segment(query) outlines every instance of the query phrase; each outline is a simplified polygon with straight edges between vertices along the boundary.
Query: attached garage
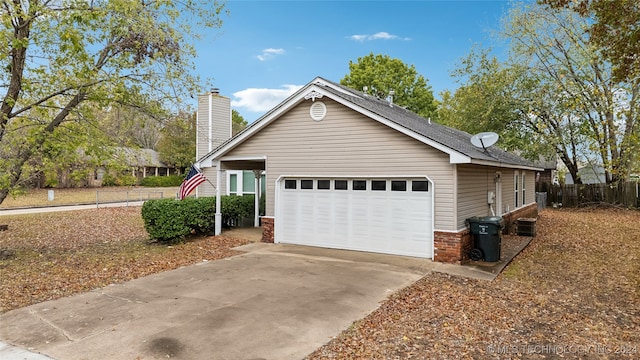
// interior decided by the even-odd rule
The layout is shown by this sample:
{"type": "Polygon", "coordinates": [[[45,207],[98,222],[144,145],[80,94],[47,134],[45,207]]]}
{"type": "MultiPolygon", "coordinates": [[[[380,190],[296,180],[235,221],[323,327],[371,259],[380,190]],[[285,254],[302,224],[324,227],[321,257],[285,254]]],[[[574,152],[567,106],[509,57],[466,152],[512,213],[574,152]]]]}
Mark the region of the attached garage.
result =
{"type": "MultiPolygon", "coordinates": [[[[230,100],[213,93],[199,97],[198,134],[203,139],[197,163],[210,181],[199,186],[198,196],[217,196],[218,202],[236,173],[264,171],[264,193],[260,203],[265,212],[259,224],[263,229],[262,241],[401,255],[454,263],[465,262],[473,245],[471,236],[464,223],[466,218],[496,213],[515,218],[524,216],[533,217],[536,210],[533,191],[536,168],[529,162],[496,146],[478,148],[471,143],[471,135],[421,117],[389,101],[317,77],[232,138],[213,144],[208,140],[230,131],[228,126],[222,131],[216,130],[216,114],[226,114],[225,123],[229,126],[230,100]]],[[[216,234],[221,233],[222,213],[216,204],[216,234]]]]}
{"type": "Polygon", "coordinates": [[[276,216],[279,220],[275,225],[275,242],[402,255],[429,258],[433,258],[433,216],[432,185],[426,177],[347,178],[341,177],[282,177],[277,182],[276,216]]]}

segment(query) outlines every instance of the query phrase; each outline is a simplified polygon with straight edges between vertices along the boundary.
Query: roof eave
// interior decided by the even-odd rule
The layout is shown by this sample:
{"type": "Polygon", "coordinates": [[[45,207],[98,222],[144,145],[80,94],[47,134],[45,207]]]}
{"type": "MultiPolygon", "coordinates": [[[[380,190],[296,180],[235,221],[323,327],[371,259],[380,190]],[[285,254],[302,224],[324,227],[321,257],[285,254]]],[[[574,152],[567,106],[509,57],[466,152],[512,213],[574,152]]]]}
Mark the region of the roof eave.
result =
{"type": "Polygon", "coordinates": [[[510,168],[524,170],[540,171],[544,171],[544,169],[539,167],[517,164],[512,164],[503,162],[483,160],[477,159],[471,159],[471,164],[491,166],[505,168],[510,168]]]}

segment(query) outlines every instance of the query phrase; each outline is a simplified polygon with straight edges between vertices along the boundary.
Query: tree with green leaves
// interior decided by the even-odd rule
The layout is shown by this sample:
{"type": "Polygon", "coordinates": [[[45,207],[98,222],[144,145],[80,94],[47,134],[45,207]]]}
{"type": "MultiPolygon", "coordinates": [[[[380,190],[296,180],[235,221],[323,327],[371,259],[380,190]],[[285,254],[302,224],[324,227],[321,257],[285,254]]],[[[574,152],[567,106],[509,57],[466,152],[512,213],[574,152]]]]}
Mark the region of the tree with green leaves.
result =
{"type": "Polygon", "coordinates": [[[511,63],[526,67],[530,77],[537,83],[530,94],[522,94],[523,100],[528,100],[530,127],[543,134],[557,145],[555,149],[576,180],[578,163],[589,163],[601,165],[605,168],[607,184],[628,179],[635,154],[640,150],[640,125],[637,118],[640,108],[640,77],[630,80],[618,80],[614,73],[615,66],[603,54],[602,49],[592,42],[588,34],[589,21],[568,10],[553,11],[536,3],[513,7],[505,21],[503,34],[510,42],[511,63]],[[571,141],[566,141],[569,133],[571,141]]]}
{"type": "Polygon", "coordinates": [[[372,54],[358,58],[357,62],[349,61],[349,68],[350,72],[339,82],[343,85],[383,99],[388,97],[392,94],[393,102],[405,108],[426,118],[434,118],[436,114],[437,104],[430,86],[425,78],[417,72],[414,65],[407,65],[399,59],[392,58],[388,55],[372,54]]]}
{"type": "Polygon", "coordinates": [[[155,150],[161,135],[160,131],[163,125],[165,114],[160,114],[163,118],[159,118],[158,114],[148,113],[144,109],[116,104],[115,104],[107,109],[97,112],[96,117],[100,118],[98,124],[101,130],[107,138],[111,140],[114,145],[124,147],[151,149],[155,150]]]}
{"type": "Polygon", "coordinates": [[[589,20],[588,33],[590,37],[590,41],[599,47],[605,56],[613,65],[613,74],[617,81],[629,81],[640,76],[640,3],[636,0],[538,0],[543,4],[547,5],[556,10],[569,9],[589,20]]]}
{"type": "Polygon", "coordinates": [[[164,126],[160,132],[161,133],[157,148],[161,161],[166,164],[181,170],[185,170],[193,164],[196,154],[196,113],[181,112],[181,113],[167,120],[164,126]]]}
{"type": "Polygon", "coordinates": [[[183,98],[199,91],[197,77],[192,75],[192,61],[196,53],[190,41],[198,38],[200,30],[220,27],[224,5],[215,2],[181,1],[98,0],[89,2],[80,0],[45,1],[39,0],[2,1],[0,8],[0,78],[0,86],[4,93],[0,103],[0,204],[12,189],[25,183],[34,172],[29,162],[42,155],[46,143],[56,140],[55,131],[66,123],[75,123],[81,129],[98,128],[99,118],[94,116],[97,109],[106,109],[115,103],[143,109],[149,113],[160,113],[173,105],[178,105],[183,98]]]}
{"type": "Polygon", "coordinates": [[[541,153],[549,155],[549,147],[541,146],[539,141],[532,141],[538,134],[521,125],[527,121],[526,109],[529,105],[520,95],[530,93],[532,89],[532,83],[525,68],[501,63],[494,57],[490,56],[488,50],[472,51],[451,74],[461,82],[453,94],[444,90],[438,112],[438,121],[445,125],[460,129],[472,134],[488,131],[495,132],[500,135],[498,146],[508,150],[515,150],[521,153],[524,157],[537,160],[541,153]]]}
{"type": "Polygon", "coordinates": [[[240,114],[237,110],[233,109],[232,110],[232,136],[234,136],[241,131],[247,126],[247,121],[240,114]]]}
{"type": "Polygon", "coordinates": [[[454,74],[465,81],[454,94],[444,93],[440,114],[443,122],[470,132],[497,131],[502,137],[501,144],[508,149],[517,150],[531,159],[537,159],[538,155],[556,154],[566,166],[576,183],[580,182],[578,168],[587,164],[605,166],[607,182],[612,183],[628,178],[640,146],[640,127],[638,123],[640,79],[632,81],[617,81],[613,73],[614,68],[598,47],[591,43],[586,30],[589,26],[588,22],[571,11],[556,11],[540,5],[531,4],[513,7],[505,19],[502,34],[509,42],[510,59],[502,64],[485,53],[469,55],[454,74]]]}

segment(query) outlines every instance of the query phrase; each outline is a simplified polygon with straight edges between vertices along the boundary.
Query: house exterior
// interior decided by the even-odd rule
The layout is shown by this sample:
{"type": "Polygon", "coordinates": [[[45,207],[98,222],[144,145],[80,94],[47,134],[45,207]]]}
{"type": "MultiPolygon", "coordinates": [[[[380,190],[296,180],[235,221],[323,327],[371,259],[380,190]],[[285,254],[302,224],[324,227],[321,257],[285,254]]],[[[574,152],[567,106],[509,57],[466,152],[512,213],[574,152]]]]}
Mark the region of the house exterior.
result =
{"type": "MultiPolygon", "coordinates": [[[[207,147],[208,152],[199,158],[198,165],[217,188],[204,183],[198,190],[198,196],[222,195],[226,186],[226,172],[244,170],[265,171],[266,216],[262,217],[263,241],[386,253],[427,258],[442,262],[465,263],[473,244],[464,220],[473,216],[501,215],[510,223],[523,216],[537,216],[534,193],[536,172],[542,170],[526,160],[495,147],[480,150],[470,143],[470,134],[432,122],[387,101],[370,96],[318,77],[303,87],[234,137],[207,147]]],[[[215,121],[211,118],[218,94],[207,94],[198,102],[205,107],[198,113],[199,121],[207,125],[203,131],[209,135],[215,121]]]]}
{"type": "MultiPolygon", "coordinates": [[[[589,164],[584,166],[583,166],[578,169],[578,174],[583,185],[584,184],[606,184],[606,175],[604,167],[600,165],[593,165],[589,164]]],[[[575,184],[574,180],[571,174],[567,173],[565,177],[565,184],[575,184]]]]}
{"type": "Polygon", "coordinates": [[[548,192],[552,185],[558,184],[557,173],[557,157],[555,156],[548,158],[541,156],[538,160],[534,162],[534,165],[543,169],[543,171],[536,173],[536,192],[548,192]]]}

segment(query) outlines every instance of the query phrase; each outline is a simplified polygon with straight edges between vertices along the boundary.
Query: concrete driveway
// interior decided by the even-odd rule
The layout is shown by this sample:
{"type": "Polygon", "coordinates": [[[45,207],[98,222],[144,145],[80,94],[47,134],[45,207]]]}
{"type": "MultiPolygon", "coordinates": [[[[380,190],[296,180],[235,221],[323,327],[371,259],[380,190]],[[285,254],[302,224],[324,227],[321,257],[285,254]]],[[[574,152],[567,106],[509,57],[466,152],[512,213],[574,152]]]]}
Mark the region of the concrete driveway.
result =
{"type": "Polygon", "coordinates": [[[207,262],[146,277],[82,294],[11,311],[0,316],[0,340],[59,360],[71,359],[301,359],[361,318],[374,310],[393,292],[412,283],[431,271],[434,263],[429,260],[355,252],[270,244],[251,244],[244,247],[247,253],[222,260],[207,262]]]}

